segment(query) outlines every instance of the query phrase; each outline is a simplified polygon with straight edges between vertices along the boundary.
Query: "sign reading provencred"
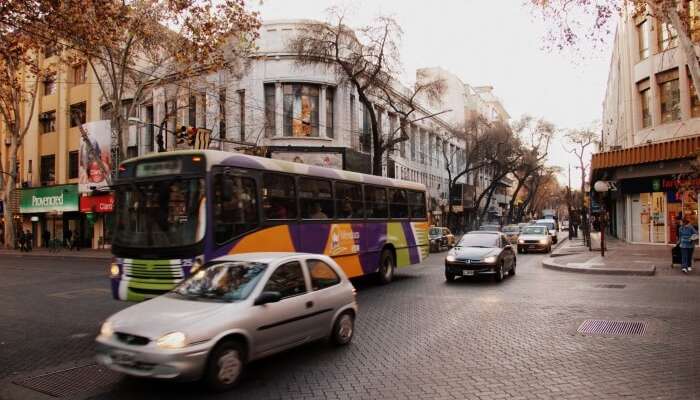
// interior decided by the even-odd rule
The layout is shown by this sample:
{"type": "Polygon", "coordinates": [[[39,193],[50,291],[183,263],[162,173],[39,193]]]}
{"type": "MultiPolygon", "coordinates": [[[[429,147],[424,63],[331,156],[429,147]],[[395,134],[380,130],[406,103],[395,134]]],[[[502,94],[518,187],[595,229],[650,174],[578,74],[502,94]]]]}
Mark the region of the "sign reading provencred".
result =
{"type": "Polygon", "coordinates": [[[23,213],[69,212],[72,211],[78,211],[78,187],[75,185],[61,185],[57,186],[27,189],[23,189],[21,195],[20,212],[23,213]]]}

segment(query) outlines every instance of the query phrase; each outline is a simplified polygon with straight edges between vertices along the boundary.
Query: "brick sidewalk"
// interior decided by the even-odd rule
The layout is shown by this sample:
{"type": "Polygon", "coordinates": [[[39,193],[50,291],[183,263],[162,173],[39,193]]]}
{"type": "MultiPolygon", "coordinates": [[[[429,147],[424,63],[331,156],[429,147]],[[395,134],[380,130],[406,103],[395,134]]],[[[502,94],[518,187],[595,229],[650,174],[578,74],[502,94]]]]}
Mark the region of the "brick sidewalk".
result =
{"type": "MultiPolygon", "coordinates": [[[[604,258],[600,253],[600,233],[592,233],[593,251],[589,251],[580,239],[575,239],[555,251],[551,258],[543,260],[543,266],[555,269],[577,272],[612,274],[651,275],[682,275],[679,264],[671,265],[671,251],[672,245],[656,245],[630,244],[614,238],[606,238],[606,250],[604,258]]],[[[695,260],[700,260],[700,251],[696,251],[694,255],[695,260]]],[[[688,275],[700,276],[700,272],[694,271],[688,275]]]]}
{"type": "Polygon", "coordinates": [[[0,249],[0,256],[32,257],[60,258],[64,259],[68,258],[109,260],[112,256],[111,251],[107,250],[81,249],[80,251],[61,249],[61,251],[55,252],[51,252],[44,248],[37,248],[29,252],[22,252],[15,250],[0,249]]]}

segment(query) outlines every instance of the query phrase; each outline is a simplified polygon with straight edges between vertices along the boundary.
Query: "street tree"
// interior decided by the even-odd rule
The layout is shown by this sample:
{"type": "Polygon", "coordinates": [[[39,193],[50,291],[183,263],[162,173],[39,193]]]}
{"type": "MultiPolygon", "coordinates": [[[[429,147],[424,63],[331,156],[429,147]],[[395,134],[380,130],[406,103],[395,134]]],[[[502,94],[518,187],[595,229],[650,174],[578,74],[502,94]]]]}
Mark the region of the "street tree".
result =
{"type": "Polygon", "coordinates": [[[396,79],[401,69],[401,64],[399,48],[402,35],[401,28],[394,18],[380,15],[368,25],[353,29],[346,25],[346,14],[341,8],[332,8],[327,11],[328,19],[324,22],[308,22],[287,45],[299,65],[323,65],[333,71],[338,79],[338,84],[348,84],[357,92],[358,98],[369,118],[371,132],[372,170],[373,175],[382,175],[382,162],[384,153],[392,151],[396,145],[409,139],[409,127],[418,109],[418,100],[435,99],[443,94],[444,84],[441,79],[424,80],[419,78],[410,88],[402,87],[396,79]],[[374,103],[382,103],[399,117],[399,128],[382,136],[374,103]]]}
{"type": "Polygon", "coordinates": [[[586,178],[586,172],[589,165],[587,162],[594,147],[598,142],[598,132],[596,128],[590,127],[589,128],[575,129],[569,131],[565,136],[570,146],[567,150],[565,146],[565,150],[574,156],[578,162],[577,168],[581,170],[581,183],[580,190],[582,194],[580,206],[581,214],[581,224],[585,240],[590,243],[588,219],[584,202],[586,178]]]}
{"type": "Polygon", "coordinates": [[[700,26],[700,17],[691,13],[691,3],[698,4],[693,1],[663,0],[527,0],[531,7],[542,15],[543,19],[549,23],[546,39],[549,44],[556,49],[563,50],[569,48],[577,49],[587,44],[597,47],[605,43],[613,30],[612,26],[624,11],[636,15],[644,14],[662,22],[661,29],[665,29],[670,37],[677,35],[681,52],[685,55],[696,95],[700,97],[700,62],[693,43],[693,34],[700,26]]]}

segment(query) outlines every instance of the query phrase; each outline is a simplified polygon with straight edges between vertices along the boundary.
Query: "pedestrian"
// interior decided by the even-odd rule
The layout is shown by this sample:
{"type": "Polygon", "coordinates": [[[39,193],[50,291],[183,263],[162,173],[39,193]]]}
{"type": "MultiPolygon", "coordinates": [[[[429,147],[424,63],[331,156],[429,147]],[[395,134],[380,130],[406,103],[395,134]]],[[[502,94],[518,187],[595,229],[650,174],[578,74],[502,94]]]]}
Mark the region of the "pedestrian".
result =
{"type": "Polygon", "coordinates": [[[26,251],[29,252],[32,250],[33,234],[28,230],[27,229],[25,237],[25,241],[26,251]]]}
{"type": "Polygon", "coordinates": [[[65,247],[69,249],[72,249],[72,232],[69,228],[66,232],[65,237],[65,247]]]}
{"type": "Polygon", "coordinates": [[[19,250],[22,252],[25,251],[25,235],[23,230],[18,231],[17,240],[19,246],[19,250]]]}
{"type": "Polygon", "coordinates": [[[50,233],[48,230],[44,230],[43,235],[44,244],[46,248],[49,248],[50,246],[50,233]]]}
{"type": "Polygon", "coordinates": [[[681,250],[682,270],[685,273],[692,271],[692,257],[693,249],[698,238],[698,232],[690,222],[689,218],[685,217],[683,221],[683,225],[679,230],[679,245],[681,250]]]}

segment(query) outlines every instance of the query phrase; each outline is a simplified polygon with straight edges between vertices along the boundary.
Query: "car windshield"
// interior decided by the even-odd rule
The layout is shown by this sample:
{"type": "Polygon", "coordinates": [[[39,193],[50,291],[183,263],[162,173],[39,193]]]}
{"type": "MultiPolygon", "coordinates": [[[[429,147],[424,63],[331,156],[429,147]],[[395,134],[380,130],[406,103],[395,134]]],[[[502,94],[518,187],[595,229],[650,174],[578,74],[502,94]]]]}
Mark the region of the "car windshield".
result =
{"type": "Polygon", "coordinates": [[[438,236],[442,235],[442,229],[440,228],[430,228],[429,233],[430,236],[438,236]]]}
{"type": "Polygon", "coordinates": [[[180,284],[172,292],[191,299],[201,299],[226,302],[232,302],[246,299],[253,290],[267,268],[267,264],[252,262],[242,262],[230,261],[211,264],[180,284]]]}
{"type": "Polygon", "coordinates": [[[544,235],[548,233],[546,227],[536,226],[530,226],[523,228],[522,233],[523,234],[530,234],[537,235],[539,234],[544,235]]]}
{"type": "Polygon", "coordinates": [[[462,238],[457,246],[464,247],[499,247],[499,236],[496,234],[465,234],[462,238]]]}
{"type": "Polygon", "coordinates": [[[536,225],[540,226],[544,226],[551,230],[555,229],[555,227],[554,223],[546,222],[537,222],[536,225]]]}
{"type": "Polygon", "coordinates": [[[497,225],[482,225],[479,229],[479,230],[486,231],[497,231],[501,228],[497,225]]]}
{"type": "Polygon", "coordinates": [[[518,232],[519,232],[520,228],[517,226],[507,226],[503,228],[503,232],[509,233],[518,232]]]}
{"type": "Polygon", "coordinates": [[[118,185],[116,191],[116,215],[115,244],[126,247],[174,247],[194,244],[203,239],[205,230],[205,209],[204,180],[200,178],[192,179],[171,179],[118,185]]]}

